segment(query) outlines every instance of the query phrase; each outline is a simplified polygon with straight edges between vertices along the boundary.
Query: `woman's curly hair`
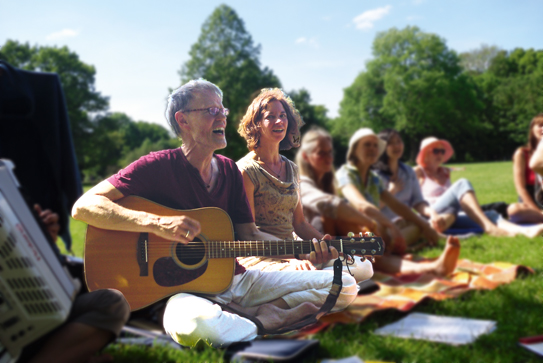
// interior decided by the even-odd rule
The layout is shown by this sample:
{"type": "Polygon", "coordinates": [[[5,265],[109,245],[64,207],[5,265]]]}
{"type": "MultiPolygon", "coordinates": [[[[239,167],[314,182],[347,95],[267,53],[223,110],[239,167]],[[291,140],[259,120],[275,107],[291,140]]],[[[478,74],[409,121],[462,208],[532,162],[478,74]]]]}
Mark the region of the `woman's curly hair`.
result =
{"type": "Polygon", "coordinates": [[[252,151],[259,147],[261,133],[260,128],[260,124],[263,118],[264,113],[271,102],[278,101],[282,104],[288,119],[288,125],[286,135],[280,144],[280,150],[288,150],[294,147],[300,147],[300,129],[304,123],[301,116],[295,107],[292,99],[279,88],[263,89],[259,95],[255,98],[249,106],[245,115],[242,119],[238,128],[238,133],[246,140],[248,149],[252,151]]]}

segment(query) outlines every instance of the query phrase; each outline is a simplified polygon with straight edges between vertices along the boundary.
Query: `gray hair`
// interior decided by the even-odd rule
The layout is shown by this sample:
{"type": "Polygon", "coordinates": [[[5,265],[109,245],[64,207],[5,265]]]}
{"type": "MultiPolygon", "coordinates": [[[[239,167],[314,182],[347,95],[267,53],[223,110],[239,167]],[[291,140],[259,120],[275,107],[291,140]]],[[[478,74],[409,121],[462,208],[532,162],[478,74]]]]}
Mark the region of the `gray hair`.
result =
{"type": "Polygon", "coordinates": [[[181,137],[181,130],[175,118],[176,112],[183,110],[187,107],[193,98],[195,93],[201,93],[209,91],[215,93],[220,96],[221,100],[223,99],[223,93],[219,87],[208,81],[201,78],[197,80],[191,80],[173,91],[169,96],[165,114],[166,119],[172,130],[178,137],[181,137]]]}

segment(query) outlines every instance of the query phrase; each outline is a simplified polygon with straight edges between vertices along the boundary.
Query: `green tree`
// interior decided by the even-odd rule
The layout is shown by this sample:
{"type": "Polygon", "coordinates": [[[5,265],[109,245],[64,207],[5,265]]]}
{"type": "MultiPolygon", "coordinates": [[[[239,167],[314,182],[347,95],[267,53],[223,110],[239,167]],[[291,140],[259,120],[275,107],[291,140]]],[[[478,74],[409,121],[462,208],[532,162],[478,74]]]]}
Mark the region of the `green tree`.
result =
{"type": "Polygon", "coordinates": [[[479,75],[475,75],[474,78],[484,97],[485,108],[484,113],[484,121],[491,126],[490,137],[494,142],[488,145],[493,154],[486,157],[492,159],[509,159],[517,146],[527,143],[528,126],[531,120],[535,115],[543,111],[543,50],[525,49],[518,48],[510,52],[501,51],[493,58],[487,71],[479,75]]]}
{"type": "Polygon", "coordinates": [[[482,44],[480,47],[460,54],[460,61],[461,65],[465,70],[477,73],[482,73],[486,71],[489,67],[493,58],[502,50],[500,48],[494,45],[490,46],[486,44],[482,44]]]}
{"type": "Polygon", "coordinates": [[[228,156],[236,160],[247,153],[246,143],[237,132],[237,128],[241,119],[245,114],[248,106],[261,89],[271,87],[280,87],[279,80],[268,67],[261,68],[259,59],[260,55],[260,45],[254,45],[251,35],[246,31],[243,21],[231,7],[223,4],[216,8],[203,24],[201,32],[197,42],[193,44],[189,53],[190,59],[184,64],[179,72],[182,84],[192,79],[203,78],[218,85],[224,92],[223,104],[230,109],[226,131],[226,136],[229,146],[224,150],[228,156]]]}
{"type": "MultiPolygon", "coordinates": [[[[153,143],[162,140],[168,140],[172,138],[169,131],[162,126],[155,123],[151,123],[143,121],[129,123],[124,130],[125,148],[127,152],[141,146],[146,139],[153,143]]],[[[179,141],[177,141],[177,148],[179,145],[179,141]]]]}
{"type": "Polygon", "coordinates": [[[117,112],[116,113],[106,114],[96,118],[92,134],[92,143],[99,146],[88,151],[85,155],[88,165],[93,165],[85,170],[87,179],[103,178],[110,175],[119,169],[124,167],[136,159],[151,151],[155,151],[160,150],[162,146],[169,148],[174,148],[179,146],[179,141],[171,136],[168,130],[160,125],[141,121],[135,122],[127,115],[123,113],[117,112]]]}
{"type": "Polygon", "coordinates": [[[94,66],[82,62],[77,54],[71,51],[67,47],[31,46],[27,43],[20,43],[9,39],[0,49],[0,58],[15,67],[26,70],[45,72],[53,72],[59,75],[64,92],[76,153],[81,171],[92,166],[86,163],[89,159],[84,156],[97,146],[90,136],[93,130],[92,115],[106,111],[109,106],[108,98],[101,95],[95,88],[95,77],[96,71],[94,66]]]}
{"type": "Polygon", "coordinates": [[[128,116],[122,113],[114,113],[102,115],[96,118],[93,126],[93,130],[90,136],[95,147],[90,149],[85,152],[84,157],[87,167],[84,172],[86,179],[100,179],[117,171],[119,161],[122,156],[125,149],[125,130],[133,122],[128,116]]]}
{"type": "Polygon", "coordinates": [[[306,129],[313,125],[318,126],[325,128],[327,127],[327,123],[329,120],[327,116],[327,111],[328,111],[324,105],[315,105],[311,103],[311,97],[309,91],[303,88],[298,91],[294,90],[289,93],[288,94],[294,102],[295,106],[300,113],[302,117],[305,124],[304,128],[306,129]]]}
{"type": "Polygon", "coordinates": [[[421,138],[431,135],[441,137],[445,136],[455,144],[456,153],[462,159],[466,152],[468,145],[462,141],[466,134],[476,132],[481,126],[477,118],[483,106],[479,99],[473,79],[462,72],[458,57],[454,51],[448,49],[443,39],[434,34],[425,33],[416,27],[407,27],[401,31],[395,28],[378,34],[373,44],[373,59],[366,64],[366,71],[361,73],[355,80],[352,85],[344,90],[344,97],[340,105],[339,116],[332,124],[332,133],[345,143],[356,129],[363,126],[370,127],[377,131],[390,126],[401,132],[405,139],[407,150],[412,161],[417,151],[421,138]]]}

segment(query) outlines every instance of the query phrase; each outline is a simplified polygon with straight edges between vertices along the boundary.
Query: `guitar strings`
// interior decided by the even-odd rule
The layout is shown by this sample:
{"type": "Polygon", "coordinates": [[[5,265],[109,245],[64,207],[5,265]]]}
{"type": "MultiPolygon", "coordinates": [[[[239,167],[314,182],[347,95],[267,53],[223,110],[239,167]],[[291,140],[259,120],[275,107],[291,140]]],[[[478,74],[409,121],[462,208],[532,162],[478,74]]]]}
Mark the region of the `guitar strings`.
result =
{"type": "MultiPolygon", "coordinates": [[[[286,255],[294,254],[292,243],[301,248],[300,254],[307,254],[313,251],[313,242],[309,241],[285,241],[283,246],[265,246],[265,242],[282,242],[284,241],[209,241],[205,242],[197,241],[192,241],[187,244],[183,244],[178,241],[158,241],[148,240],[148,252],[167,252],[167,256],[172,249],[181,249],[180,253],[183,258],[200,257],[206,255],[209,257],[216,257],[224,254],[226,258],[249,256],[257,256],[266,257],[286,255]],[[284,247],[285,251],[279,251],[276,247],[284,247]],[[250,250],[248,255],[246,249],[250,250]],[[310,252],[305,252],[308,248],[310,252]],[[235,256],[226,256],[231,254],[235,256]]],[[[362,243],[361,241],[357,242],[343,241],[345,252],[350,252],[354,245],[362,243]]],[[[372,255],[379,254],[366,249],[364,255],[372,255]]],[[[335,243],[331,243],[339,241],[327,241],[330,248],[335,243]]],[[[381,250],[379,243],[377,248],[381,250]]]]}

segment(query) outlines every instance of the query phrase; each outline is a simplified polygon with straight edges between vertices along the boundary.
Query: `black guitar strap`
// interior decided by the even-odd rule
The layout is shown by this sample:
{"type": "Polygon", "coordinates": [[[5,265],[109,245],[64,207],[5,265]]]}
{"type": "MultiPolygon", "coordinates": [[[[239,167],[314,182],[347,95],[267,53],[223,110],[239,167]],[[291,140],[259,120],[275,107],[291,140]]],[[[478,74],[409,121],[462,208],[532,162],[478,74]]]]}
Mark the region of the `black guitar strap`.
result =
{"type": "Polygon", "coordinates": [[[246,314],[221,303],[219,303],[205,296],[201,296],[221,306],[222,310],[230,312],[239,315],[252,321],[258,328],[257,335],[268,335],[283,334],[292,331],[297,330],[317,322],[319,318],[331,311],[335,305],[342,288],[342,281],[343,265],[341,259],[339,258],[334,261],[333,269],[334,273],[332,286],[328,295],[324,303],[316,313],[305,316],[300,320],[288,326],[273,330],[265,329],[260,320],[253,316],[250,316],[246,314]]]}

